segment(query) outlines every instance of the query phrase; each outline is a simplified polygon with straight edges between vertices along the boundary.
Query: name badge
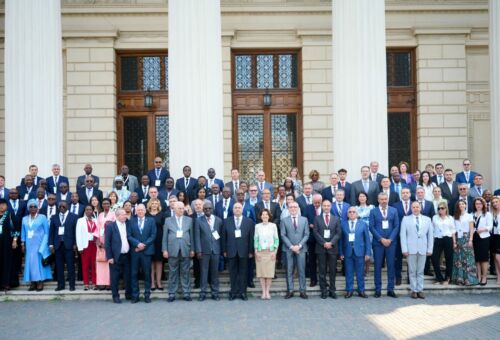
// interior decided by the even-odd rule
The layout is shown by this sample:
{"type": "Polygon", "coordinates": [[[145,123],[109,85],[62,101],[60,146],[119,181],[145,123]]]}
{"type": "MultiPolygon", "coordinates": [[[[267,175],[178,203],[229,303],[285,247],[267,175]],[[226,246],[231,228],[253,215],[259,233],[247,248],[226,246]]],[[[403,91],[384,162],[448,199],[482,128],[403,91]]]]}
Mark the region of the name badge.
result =
{"type": "Polygon", "coordinates": [[[155,186],[157,187],[161,186],[161,182],[158,178],[156,181],[155,179],[155,186]]]}
{"type": "Polygon", "coordinates": [[[178,238],[182,238],[183,236],[183,232],[182,230],[178,230],[176,233],[176,237],[178,238]]]}
{"type": "Polygon", "coordinates": [[[58,235],[64,235],[64,228],[66,227],[62,226],[58,228],[58,235]]]}
{"type": "Polygon", "coordinates": [[[217,240],[221,237],[220,236],[217,230],[216,230],[212,232],[212,236],[213,236],[215,240],[217,240]]]}
{"type": "Polygon", "coordinates": [[[348,239],[349,237],[349,242],[354,242],[355,240],[355,233],[349,233],[348,239]]]}
{"type": "Polygon", "coordinates": [[[24,200],[27,201],[29,196],[27,192],[24,196],[24,200]]]}
{"type": "Polygon", "coordinates": [[[383,220],[382,223],[382,229],[389,229],[389,224],[388,220],[383,220]]]}
{"type": "Polygon", "coordinates": [[[53,193],[56,194],[57,190],[57,189],[55,186],[53,189],[53,193]]]}
{"type": "Polygon", "coordinates": [[[146,202],[148,199],[147,198],[143,198],[142,201],[142,202],[146,202]]]}
{"type": "Polygon", "coordinates": [[[30,239],[33,238],[34,234],[34,231],[30,230],[28,230],[28,235],[26,236],[30,239]]]}
{"type": "Polygon", "coordinates": [[[241,229],[237,229],[239,230],[235,230],[235,238],[241,238],[241,229]]]}
{"type": "Polygon", "coordinates": [[[0,234],[1,236],[3,232],[3,228],[1,227],[0,227],[0,234]]]}
{"type": "Polygon", "coordinates": [[[330,231],[331,230],[327,229],[325,230],[324,231],[324,237],[325,239],[330,238],[330,231]]]}
{"type": "Polygon", "coordinates": [[[462,238],[463,236],[463,232],[462,231],[458,231],[458,238],[462,238]]]}
{"type": "Polygon", "coordinates": [[[89,241],[93,241],[94,237],[93,234],[89,233],[88,235],[88,239],[89,241]]]}

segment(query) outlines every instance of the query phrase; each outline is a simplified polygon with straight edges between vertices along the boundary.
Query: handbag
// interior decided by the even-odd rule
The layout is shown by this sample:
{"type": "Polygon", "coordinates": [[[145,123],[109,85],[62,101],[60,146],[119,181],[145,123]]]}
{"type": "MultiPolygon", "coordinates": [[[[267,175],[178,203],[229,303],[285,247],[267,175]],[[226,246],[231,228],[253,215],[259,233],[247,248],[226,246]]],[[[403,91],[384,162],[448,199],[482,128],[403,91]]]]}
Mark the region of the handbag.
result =
{"type": "Polygon", "coordinates": [[[97,248],[96,259],[97,262],[107,262],[106,253],[104,248],[97,248]]]}
{"type": "Polygon", "coordinates": [[[42,264],[44,267],[49,266],[53,263],[54,259],[54,254],[51,254],[42,260],[42,264]]]}

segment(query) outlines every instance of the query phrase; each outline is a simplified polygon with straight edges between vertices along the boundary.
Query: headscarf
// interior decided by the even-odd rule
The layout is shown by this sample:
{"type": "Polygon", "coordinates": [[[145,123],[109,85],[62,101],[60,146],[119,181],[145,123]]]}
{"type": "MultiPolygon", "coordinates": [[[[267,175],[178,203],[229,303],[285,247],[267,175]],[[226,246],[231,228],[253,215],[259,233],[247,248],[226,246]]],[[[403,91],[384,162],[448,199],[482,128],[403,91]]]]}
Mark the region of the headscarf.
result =
{"type": "Polygon", "coordinates": [[[38,209],[38,204],[36,200],[34,199],[30,199],[28,202],[27,207],[30,208],[30,206],[35,205],[38,209]]]}

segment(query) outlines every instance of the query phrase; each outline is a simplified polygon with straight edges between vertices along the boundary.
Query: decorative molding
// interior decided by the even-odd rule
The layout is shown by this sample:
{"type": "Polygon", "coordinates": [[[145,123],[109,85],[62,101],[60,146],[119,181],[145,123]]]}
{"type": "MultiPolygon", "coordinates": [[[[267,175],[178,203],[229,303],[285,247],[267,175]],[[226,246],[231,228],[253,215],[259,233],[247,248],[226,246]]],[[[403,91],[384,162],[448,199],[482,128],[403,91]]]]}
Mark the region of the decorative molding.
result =
{"type": "Polygon", "coordinates": [[[470,35],[472,30],[471,28],[448,28],[444,27],[442,28],[413,28],[413,33],[415,36],[420,35],[470,35]]]}
{"type": "Polygon", "coordinates": [[[84,30],[66,30],[62,32],[62,35],[63,39],[68,38],[87,38],[85,39],[92,38],[117,38],[119,35],[118,30],[102,30],[96,31],[88,30],[82,31],[84,30]]]}

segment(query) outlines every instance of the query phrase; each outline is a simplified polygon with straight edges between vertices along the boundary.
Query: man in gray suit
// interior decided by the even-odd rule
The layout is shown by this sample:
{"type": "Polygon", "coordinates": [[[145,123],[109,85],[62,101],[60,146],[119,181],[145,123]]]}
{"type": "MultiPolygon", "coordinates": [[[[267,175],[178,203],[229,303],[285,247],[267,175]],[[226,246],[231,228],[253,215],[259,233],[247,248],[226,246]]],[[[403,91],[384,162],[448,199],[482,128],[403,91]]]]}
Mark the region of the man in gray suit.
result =
{"type": "Polygon", "coordinates": [[[305,265],[305,257],[307,250],[307,242],[309,238],[309,228],[307,219],[298,214],[299,207],[297,202],[291,202],[288,207],[290,215],[281,221],[280,225],[282,242],[283,242],[283,250],[286,255],[287,263],[287,279],[288,291],[284,299],[288,299],[294,296],[293,276],[294,266],[296,265],[298,270],[300,294],[300,298],[307,299],[306,290],[305,265]]]}
{"type": "Polygon", "coordinates": [[[197,256],[200,261],[201,271],[201,280],[199,301],[205,301],[208,278],[210,272],[210,282],[212,293],[212,299],[218,301],[219,299],[219,278],[218,267],[221,250],[221,239],[223,222],[220,218],[212,214],[213,208],[212,203],[206,202],[203,206],[204,215],[196,219],[194,232],[195,248],[197,256]]]}
{"type": "Polygon", "coordinates": [[[352,183],[351,186],[351,193],[350,197],[352,206],[357,206],[357,197],[360,192],[365,192],[368,198],[367,205],[377,205],[377,198],[379,191],[379,184],[374,181],[370,181],[370,168],[367,166],[363,166],[361,169],[361,179],[352,183]]]}
{"type": "Polygon", "coordinates": [[[168,259],[169,267],[169,285],[168,289],[169,295],[168,302],[173,302],[178,288],[179,272],[180,272],[184,301],[191,301],[190,292],[190,258],[194,257],[194,231],[192,218],[184,216],[184,204],[181,202],[175,202],[175,216],[166,219],[163,229],[162,249],[164,258],[168,259]]]}
{"type": "MultiPolygon", "coordinates": [[[[121,176],[123,179],[123,186],[127,188],[129,192],[134,192],[139,186],[138,180],[136,176],[129,174],[129,169],[127,165],[123,165],[121,168],[121,173],[116,176],[121,176]]],[[[113,188],[115,188],[114,182],[113,184],[113,188]]]]}
{"type": "Polygon", "coordinates": [[[423,290],[425,262],[427,257],[432,255],[433,245],[433,230],[432,223],[430,218],[421,214],[421,205],[416,201],[411,204],[412,210],[412,214],[404,217],[401,224],[400,235],[401,247],[403,255],[408,259],[409,274],[411,294],[412,299],[420,298],[424,300],[423,290]]]}

